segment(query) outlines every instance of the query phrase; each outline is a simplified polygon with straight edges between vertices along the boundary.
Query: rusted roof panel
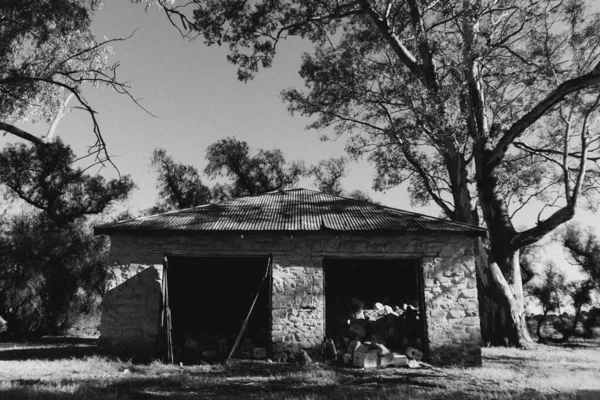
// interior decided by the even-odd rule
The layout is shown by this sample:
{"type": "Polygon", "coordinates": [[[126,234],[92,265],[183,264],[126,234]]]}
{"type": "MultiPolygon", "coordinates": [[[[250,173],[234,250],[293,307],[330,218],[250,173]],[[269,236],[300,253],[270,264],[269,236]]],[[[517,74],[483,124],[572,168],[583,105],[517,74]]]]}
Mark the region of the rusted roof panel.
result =
{"type": "Polygon", "coordinates": [[[325,194],[321,192],[305,189],[288,189],[206,205],[97,226],[95,230],[95,234],[106,234],[129,231],[307,231],[331,230],[336,231],[390,231],[413,232],[452,232],[485,235],[484,229],[466,224],[459,223],[347,198],[325,194]]]}

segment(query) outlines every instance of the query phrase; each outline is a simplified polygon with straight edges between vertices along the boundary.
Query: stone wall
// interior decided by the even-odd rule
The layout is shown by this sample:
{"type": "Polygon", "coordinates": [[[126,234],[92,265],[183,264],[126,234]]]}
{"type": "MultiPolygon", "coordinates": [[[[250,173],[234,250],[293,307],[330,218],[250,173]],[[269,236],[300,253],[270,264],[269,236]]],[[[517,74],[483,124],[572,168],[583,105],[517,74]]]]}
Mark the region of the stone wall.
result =
{"type": "Polygon", "coordinates": [[[115,354],[127,356],[133,356],[139,359],[148,359],[154,356],[156,351],[157,337],[160,310],[162,265],[151,265],[129,265],[134,271],[141,271],[119,285],[108,291],[104,297],[103,302],[101,322],[99,327],[100,335],[98,346],[103,350],[115,354]]]}
{"type": "Polygon", "coordinates": [[[312,352],[317,351],[321,345],[324,335],[324,304],[323,269],[316,266],[284,266],[288,263],[281,259],[277,258],[278,262],[274,264],[273,277],[272,318],[272,333],[273,349],[275,353],[284,350],[297,351],[301,349],[307,349],[312,352]]]}
{"type": "MultiPolygon", "coordinates": [[[[246,233],[178,234],[111,234],[111,260],[118,266],[133,264],[150,265],[160,263],[164,255],[217,257],[232,256],[273,255],[272,337],[274,350],[320,348],[324,335],[324,306],[323,259],[328,257],[369,258],[395,258],[422,259],[424,290],[430,360],[435,362],[478,363],[481,340],[479,324],[474,255],[475,238],[463,235],[443,234],[339,234],[328,232],[244,232],[246,233]]],[[[130,343],[128,329],[120,326],[119,315],[124,317],[132,311],[113,311],[121,307],[142,307],[134,301],[128,304],[115,302],[114,297],[107,295],[104,306],[111,311],[108,318],[102,320],[101,340],[116,349],[118,343],[130,343]]],[[[153,331],[144,331],[143,338],[156,337],[157,322],[153,331]]],[[[137,289],[156,292],[156,285],[144,286],[137,289]]],[[[116,288],[121,291],[126,291],[128,281],[116,288]]],[[[154,268],[154,275],[158,277],[158,270],[154,268]]],[[[156,311],[159,301],[157,296],[155,306],[156,311]]]]}

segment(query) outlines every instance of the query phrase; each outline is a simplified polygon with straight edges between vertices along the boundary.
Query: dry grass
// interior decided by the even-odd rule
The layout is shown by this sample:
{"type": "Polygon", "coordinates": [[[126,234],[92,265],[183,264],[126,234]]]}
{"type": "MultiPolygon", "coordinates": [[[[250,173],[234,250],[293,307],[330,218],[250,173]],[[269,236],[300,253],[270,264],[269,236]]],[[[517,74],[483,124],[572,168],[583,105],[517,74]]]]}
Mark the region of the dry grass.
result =
{"type": "Polygon", "coordinates": [[[227,365],[203,365],[182,367],[157,363],[138,364],[94,354],[95,347],[88,345],[56,345],[36,345],[0,346],[0,399],[27,399],[54,400],[89,399],[93,400],[168,399],[214,398],[219,399],[296,399],[309,400],[332,399],[369,399],[373,400],[406,399],[452,400],[491,399],[574,399],[576,390],[584,388],[600,389],[600,347],[577,348],[541,346],[534,352],[509,348],[483,348],[483,366],[479,368],[453,368],[387,369],[370,371],[332,367],[320,364],[305,366],[243,362],[227,365]]]}

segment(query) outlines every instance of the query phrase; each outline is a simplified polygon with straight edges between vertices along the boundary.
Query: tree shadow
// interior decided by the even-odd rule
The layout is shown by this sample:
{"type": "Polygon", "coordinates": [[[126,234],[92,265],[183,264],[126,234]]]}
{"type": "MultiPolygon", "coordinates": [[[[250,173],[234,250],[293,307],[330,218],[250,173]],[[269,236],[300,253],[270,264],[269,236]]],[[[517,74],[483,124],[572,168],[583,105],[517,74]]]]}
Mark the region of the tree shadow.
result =
{"type": "Polygon", "coordinates": [[[32,398],[40,399],[67,400],[80,398],[167,399],[211,398],[232,399],[260,398],[271,399],[300,398],[304,399],[355,398],[366,398],[372,395],[374,389],[407,390],[425,390],[446,389],[445,385],[439,380],[445,376],[435,371],[423,370],[387,370],[371,371],[315,365],[269,364],[239,362],[225,367],[208,371],[183,369],[179,373],[151,376],[134,374],[124,375],[122,379],[106,381],[103,377],[84,380],[61,380],[60,384],[73,388],[66,393],[56,389],[50,382],[45,382],[35,379],[14,381],[14,387],[0,387],[0,398],[8,398],[18,400],[32,398]]]}
{"type": "Polygon", "coordinates": [[[95,345],[87,344],[66,344],[64,345],[58,345],[51,347],[35,346],[19,348],[0,348],[0,361],[12,361],[35,360],[44,360],[49,361],[67,359],[81,359],[100,353],[95,345]]]}

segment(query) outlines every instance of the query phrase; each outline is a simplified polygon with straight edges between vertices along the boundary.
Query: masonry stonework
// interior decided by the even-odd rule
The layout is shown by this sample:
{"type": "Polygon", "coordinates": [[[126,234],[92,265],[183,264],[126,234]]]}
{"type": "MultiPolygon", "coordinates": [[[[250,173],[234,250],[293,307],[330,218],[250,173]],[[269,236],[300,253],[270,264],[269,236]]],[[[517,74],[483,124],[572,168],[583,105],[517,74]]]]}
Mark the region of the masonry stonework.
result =
{"type": "Polygon", "coordinates": [[[104,296],[101,323],[99,329],[101,335],[98,343],[99,347],[112,353],[136,357],[142,359],[147,359],[154,355],[156,347],[156,338],[160,311],[159,309],[161,294],[161,279],[162,265],[152,266],[135,264],[119,265],[120,270],[127,269],[139,272],[107,292],[104,296]]]}
{"type": "Polygon", "coordinates": [[[450,233],[397,234],[313,232],[262,232],[224,233],[214,232],[193,234],[133,234],[116,233],[111,235],[111,260],[117,267],[126,265],[149,266],[148,279],[134,280],[135,276],[114,289],[119,295],[108,293],[104,301],[104,313],[100,330],[102,344],[111,351],[127,348],[133,342],[138,341],[137,349],[151,353],[155,351],[158,326],[158,309],[160,294],[160,263],[165,255],[200,257],[273,255],[272,318],[272,351],[306,349],[318,350],[324,338],[324,297],[323,260],[329,257],[360,258],[398,258],[422,260],[425,309],[428,337],[428,355],[431,362],[479,363],[481,339],[479,323],[474,254],[475,237],[450,233]],[[155,310],[144,315],[143,329],[137,331],[122,320],[133,313],[139,313],[142,307],[155,310]],[[155,320],[153,329],[150,321],[155,320]]]}

